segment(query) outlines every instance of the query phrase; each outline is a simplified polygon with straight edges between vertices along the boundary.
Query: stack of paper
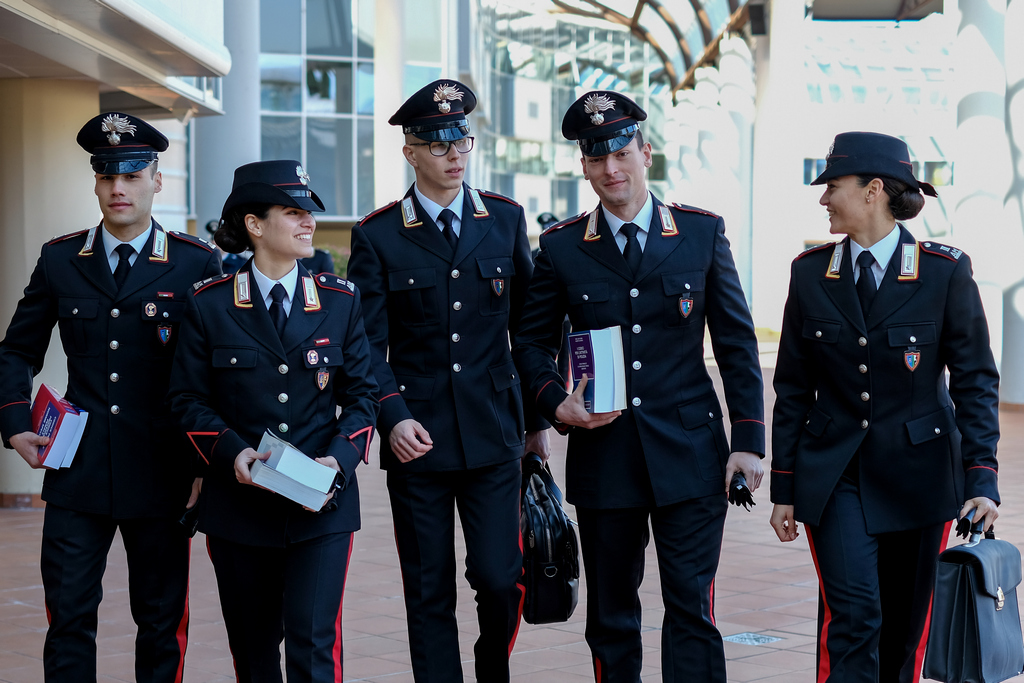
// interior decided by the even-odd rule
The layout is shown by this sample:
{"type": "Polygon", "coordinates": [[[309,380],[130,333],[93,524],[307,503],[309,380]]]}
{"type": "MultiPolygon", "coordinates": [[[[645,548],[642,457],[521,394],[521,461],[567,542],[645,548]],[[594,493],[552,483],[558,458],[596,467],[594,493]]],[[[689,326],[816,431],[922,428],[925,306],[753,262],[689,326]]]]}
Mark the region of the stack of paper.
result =
{"type": "Polygon", "coordinates": [[[287,442],[275,436],[268,430],[263,436],[257,451],[262,454],[270,450],[271,456],[265,461],[257,460],[252,465],[250,473],[254,483],[279,494],[309,509],[318,510],[323,506],[332,487],[336,474],[335,470],[317,462],[303,453],[287,442]]]}

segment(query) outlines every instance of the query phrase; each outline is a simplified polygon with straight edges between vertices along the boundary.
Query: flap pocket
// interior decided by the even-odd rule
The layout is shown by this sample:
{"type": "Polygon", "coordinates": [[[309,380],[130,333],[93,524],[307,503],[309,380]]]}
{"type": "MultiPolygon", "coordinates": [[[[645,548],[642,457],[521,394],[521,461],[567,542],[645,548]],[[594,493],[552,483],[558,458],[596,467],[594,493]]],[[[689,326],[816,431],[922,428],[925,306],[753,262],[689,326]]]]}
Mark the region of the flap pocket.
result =
{"type": "Polygon", "coordinates": [[[495,391],[502,391],[520,383],[520,379],[513,361],[509,361],[499,365],[488,367],[494,387],[495,391]]]}
{"type": "Polygon", "coordinates": [[[142,319],[157,322],[180,322],[184,317],[186,305],[186,301],[175,301],[167,299],[142,300],[141,315],[142,319]]]}
{"type": "Polygon", "coordinates": [[[906,423],[909,438],[912,445],[918,445],[927,441],[951,434],[956,428],[954,411],[949,406],[933,413],[906,423]]]}
{"type": "Polygon", "coordinates": [[[211,362],[213,368],[252,368],[256,366],[258,352],[256,348],[248,347],[214,347],[211,362]]]}
{"type": "MultiPolygon", "coordinates": [[[[1009,542],[997,539],[982,539],[975,545],[963,545],[952,547],[939,555],[939,564],[959,564],[972,566],[976,586],[991,598],[999,602],[1003,599],[1010,597],[1022,580],[1020,551],[1009,542]]],[[[996,609],[1002,609],[1000,604],[996,609]]]]}
{"type": "Polygon", "coordinates": [[[804,323],[802,336],[807,339],[811,339],[826,343],[837,343],[841,327],[841,322],[823,320],[812,318],[807,318],[804,323]]]}
{"type": "Polygon", "coordinates": [[[322,367],[333,367],[342,365],[343,355],[340,344],[330,344],[318,346],[308,347],[303,347],[303,360],[307,368],[322,367]]]}
{"type": "Polygon", "coordinates": [[[511,276],[515,274],[513,262],[510,257],[498,257],[494,258],[478,258],[477,261],[481,277],[486,279],[503,278],[511,276]]]}
{"type": "Polygon", "coordinates": [[[578,284],[572,284],[567,286],[567,293],[570,305],[577,305],[585,303],[604,302],[608,300],[608,285],[607,281],[578,284]]]}
{"type": "Polygon", "coordinates": [[[930,344],[935,343],[936,337],[935,322],[923,322],[914,324],[891,326],[887,328],[888,339],[890,347],[904,347],[912,345],[930,344]]]}
{"type": "Polygon", "coordinates": [[[819,437],[823,434],[827,425],[831,421],[831,417],[823,412],[814,405],[806,416],[804,428],[814,436],[819,437]]]}
{"type": "Polygon", "coordinates": [[[703,271],[692,271],[683,273],[663,274],[662,277],[663,286],[665,295],[680,295],[692,292],[703,291],[705,286],[705,279],[703,271]]]}
{"type": "Polygon", "coordinates": [[[396,375],[395,377],[401,396],[407,400],[428,400],[432,398],[432,394],[433,386],[435,381],[434,377],[410,376],[400,376],[396,375]]]}
{"type": "Polygon", "coordinates": [[[412,290],[425,288],[435,286],[436,271],[432,268],[422,268],[420,269],[413,269],[391,272],[389,274],[389,289],[393,291],[412,290]]]}
{"type": "Polygon", "coordinates": [[[68,298],[60,298],[58,302],[58,314],[59,318],[81,319],[95,319],[98,309],[98,299],[68,298]]]}
{"type": "Polygon", "coordinates": [[[723,414],[717,397],[714,393],[705,396],[678,407],[679,414],[684,429],[693,429],[722,418],[723,414]]]}

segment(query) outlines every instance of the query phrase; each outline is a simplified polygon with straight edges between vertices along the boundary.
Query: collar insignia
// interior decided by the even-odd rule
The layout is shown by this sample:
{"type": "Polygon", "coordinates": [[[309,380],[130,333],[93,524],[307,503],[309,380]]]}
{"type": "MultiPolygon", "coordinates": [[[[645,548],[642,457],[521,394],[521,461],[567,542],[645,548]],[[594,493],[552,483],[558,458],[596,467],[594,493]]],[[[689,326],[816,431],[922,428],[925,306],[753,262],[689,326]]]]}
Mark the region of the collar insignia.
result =
{"type": "Polygon", "coordinates": [[[89,230],[84,244],[78,255],[81,256],[90,256],[93,252],[93,247],[95,240],[97,231],[97,227],[94,227],[89,230]]]}
{"type": "Polygon", "coordinates": [[[666,237],[671,236],[678,236],[679,233],[672,214],[669,208],[663,205],[659,207],[659,212],[662,224],[662,230],[661,235],[666,237]]]}
{"type": "Polygon", "coordinates": [[[418,219],[413,198],[410,196],[403,199],[401,204],[404,227],[408,228],[421,226],[422,222],[418,219]]]}
{"type": "Polygon", "coordinates": [[[234,300],[235,306],[239,308],[252,308],[250,286],[249,272],[239,271],[235,277],[234,300]]]}
{"type": "Polygon", "coordinates": [[[433,96],[433,100],[438,103],[438,111],[443,114],[448,114],[451,109],[450,101],[462,100],[464,93],[455,86],[450,84],[442,84],[437,87],[433,96]]]}
{"type": "Polygon", "coordinates": [[[125,133],[134,136],[136,130],[136,126],[132,125],[127,118],[115,114],[111,114],[103,119],[101,126],[102,131],[108,133],[107,138],[110,145],[115,146],[119,145],[121,141],[121,134],[125,133]]]}
{"type": "Polygon", "coordinates": [[[165,232],[154,227],[154,229],[152,253],[148,261],[165,263],[168,262],[167,247],[167,237],[165,232]]]}
{"type": "Polygon", "coordinates": [[[587,223],[586,231],[584,237],[584,241],[588,242],[591,241],[596,241],[600,239],[600,235],[598,233],[598,211],[600,210],[600,206],[590,213],[587,223]]]}
{"type": "Polygon", "coordinates": [[[317,289],[313,278],[303,276],[302,280],[304,300],[304,311],[307,312],[317,311],[321,309],[321,305],[319,299],[317,289]]]}
{"type": "Polygon", "coordinates": [[[474,208],[474,218],[482,218],[490,215],[486,206],[483,202],[478,191],[471,188],[469,191],[470,200],[474,208]]]}
{"type": "Polygon", "coordinates": [[[827,278],[832,279],[839,279],[844,249],[844,242],[839,242],[835,245],[826,275],[827,278]]]}
{"type": "Polygon", "coordinates": [[[614,109],[614,103],[608,96],[601,94],[592,94],[585,100],[584,107],[585,113],[591,114],[590,119],[595,126],[600,125],[604,123],[604,117],[602,112],[614,109]]]}
{"type": "Polygon", "coordinates": [[[918,279],[919,248],[917,242],[912,243],[905,243],[901,245],[900,273],[898,277],[898,281],[912,281],[918,279]]]}

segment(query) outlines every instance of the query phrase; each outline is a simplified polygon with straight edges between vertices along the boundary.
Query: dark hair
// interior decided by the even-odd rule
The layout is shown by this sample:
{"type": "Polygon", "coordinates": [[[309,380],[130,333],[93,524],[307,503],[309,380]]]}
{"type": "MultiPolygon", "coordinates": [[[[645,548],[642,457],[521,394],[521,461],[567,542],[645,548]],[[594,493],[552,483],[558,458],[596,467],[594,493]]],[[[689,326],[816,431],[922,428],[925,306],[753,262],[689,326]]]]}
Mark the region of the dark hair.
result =
{"type": "Polygon", "coordinates": [[[644,138],[642,132],[638,126],[634,139],[636,140],[638,149],[642,150],[645,143],[644,138]]]}
{"type": "Polygon", "coordinates": [[[869,175],[856,175],[858,186],[864,187],[876,177],[883,182],[883,187],[889,198],[888,208],[896,220],[905,220],[916,217],[923,208],[925,202],[924,197],[919,189],[914,189],[904,182],[892,178],[869,175]]]}
{"type": "Polygon", "coordinates": [[[244,204],[231,208],[214,235],[214,240],[220,248],[229,253],[240,253],[246,250],[253,250],[254,246],[245,224],[245,217],[251,214],[262,220],[267,218],[272,205],[262,203],[254,204],[244,204]]]}

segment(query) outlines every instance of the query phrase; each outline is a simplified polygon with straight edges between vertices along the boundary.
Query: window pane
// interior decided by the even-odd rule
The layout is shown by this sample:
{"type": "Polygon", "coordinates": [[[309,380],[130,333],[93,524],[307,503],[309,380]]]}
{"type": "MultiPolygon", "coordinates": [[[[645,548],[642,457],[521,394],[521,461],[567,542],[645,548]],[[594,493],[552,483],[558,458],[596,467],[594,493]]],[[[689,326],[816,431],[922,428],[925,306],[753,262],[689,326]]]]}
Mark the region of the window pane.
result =
{"type": "Polygon", "coordinates": [[[306,33],[307,53],[351,57],[353,52],[352,35],[353,31],[351,5],[351,0],[307,0],[306,33]]]}
{"type": "Polygon", "coordinates": [[[306,168],[312,179],[311,184],[323,201],[328,215],[354,215],[352,188],[353,161],[352,156],[352,123],[351,119],[317,118],[307,118],[307,163],[306,168]]]}
{"type": "Polygon", "coordinates": [[[352,68],[350,63],[311,61],[307,63],[307,112],[316,114],[331,113],[352,113],[352,68]]]}
{"type": "Polygon", "coordinates": [[[425,85],[441,77],[441,67],[435,67],[408,65],[407,64],[405,68],[403,88],[403,100],[408,98],[425,85]]]}
{"type": "Polygon", "coordinates": [[[301,160],[301,127],[300,118],[294,117],[264,116],[261,120],[261,160],[290,159],[301,160]]]}
{"type": "Polygon", "coordinates": [[[374,4],[374,0],[359,0],[358,7],[357,48],[358,56],[365,58],[373,58],[374,54],[375,17],[374,4]]]}
{"type": "Polygon", "coordinates": [[[373,63],[359,63],[357,73],[357,112],[360,114],[373,114],[374,110],[374,96],[373,63]]]}
{"type": "Polygon", "coordinates": [[[439,0],[416,0],[416,11],[405,11],[405,61],[434,62],[442,62],[442,44],[441,9],[439,0]]]}
{"type": "Polygon", "coordinates": [[[300,0],[261,0],[260,5],[260,28],[261,38],[260,51],[266,53],[286,53],[297,54],[301,52],[301,22],[300,0]]]}
{"type": "Polygon", "coordinates": [[[261,54],[259,59],[261,76],[261,109],[271,111],[301,111],[301,57],[295,57],[266,54],[261,54]]]}
{"type": "Polygon", "coordinates": [[[374,209],[374,128],[372,119],[362,119],[357,122],[357,144],[356,148],[357,160],[357,195],[358,199],[357,214],[365,215],[374,209]]]}

